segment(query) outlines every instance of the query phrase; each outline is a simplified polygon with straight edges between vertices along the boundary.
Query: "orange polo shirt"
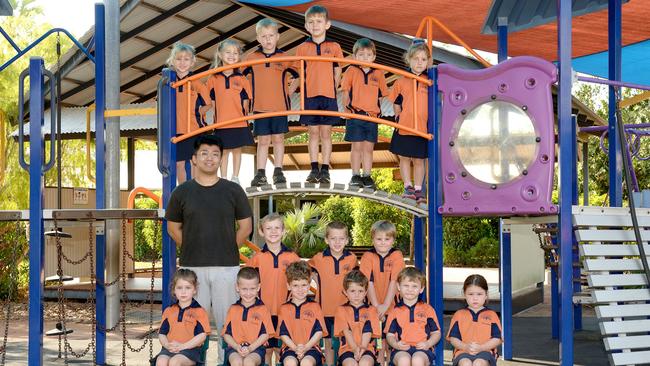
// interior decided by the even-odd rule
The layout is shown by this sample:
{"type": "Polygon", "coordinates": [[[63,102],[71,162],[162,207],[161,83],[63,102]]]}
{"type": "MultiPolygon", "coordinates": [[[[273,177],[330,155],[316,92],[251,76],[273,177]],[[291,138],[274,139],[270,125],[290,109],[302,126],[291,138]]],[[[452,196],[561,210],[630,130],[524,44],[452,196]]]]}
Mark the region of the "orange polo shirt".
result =
{"type": "MultiPolygon", "coordinates": [[[[244,108],[244,101],[251,99],[252,94],[249,80],[239,71],[235,71],[232,75],[227,76],[222,73],[212,74],[207,81],[206,85],[207,99],[215,103],[214,120],[215,124],[247,115],[249,111],[244,108]]],[[[247,121],[244,120],[237,123],[218,128],[235,128],[248,127],[247,121]]]]}
{"type": "Polygon", "coordinates": [[[374,248],[363,254],[360,263],[360,270],[374,285],[377,298],[380,303],[383,303],[388,293],[388,289],[391,281],[397,281],[397,277],[399,273],[405,266],[403,255],[398,249],[392,248],[387,255],[383,257],[376,252],[374,248]]]}
{"type": "MultiPolygon", "coordinates": [[[[306,301],[299,305],[289,302],[283,304],[280,308],[278,318],[278,328],[276,333],[280,336],[287,336],[296,344],[306,344],[313,335],[319,331],[323,332],[323,337],[327,335],[324,318],[319,304],[308,298],[306,301]]],[[[283,344],[283,351],[286,347],[286,344],[283,344]]]]}
{"type": "Polygon", "coordinates": [[[338,307],[346,303],[347,299],[344,293],[343,284],[343,280],[346,274],[357,267],[357,260],[356,255],[352,254],[348,250],[344,250],[341,257],[337,259],[332,255],[330,249],[326,248],[323,252],[318,253],[307,262],[318,273],[318,290],[317,297],[321,305],[325,317],[334,317],[338,307]]]}
{"type": "MultiPolygon", "coordinates": [[[[496,312],[486,308],[484,308],[475,313],[474,311],[468,308],[464,308],[457,311],[452,318],[449,331],[447,335],[447,341],[451,336],[464,342],[469,343],[476,342],[474,343],[482,344],[494,338],[501,339],[502,335],[500,320],[496,312]]],[[[454,357],[464,352],[456,348],[454,351],[454,357]]],[[[497,348],[490,350],[496,357],[497,353],[497,348]]]]}
{"type": "MultiPolygon", "coordinates": [[[[341,338],[341,346],[339,349],[339,355],[353,351],[347,342],[344,334],[344,330],[351,330],[354,341],[357,345],[361,344],[363,333],[371,333],[371,338],[378,338],[382,337],[377,310],[372,305],[364,304],[357,308],[348,303],[337,308],[334,325],[334,336],[341,338]]],[[[367,348],[374,353],[374,342],[370,342],[367,348]]]]}
{"type": "Polygon", "coordinates": [[[431,333],[441,330],[439,324],[435,311],[430,305],[423,302],[419,302],[411,306],[409,306],[400,301],[388,314],[386,325],[384,331],[391,334],[395,334],[398,340],[414,347],[417,343],[425,341],[429,338],[431,333]]]}
{"type": "Polygon", "coordinates": [[[289,74],[297,79],[298,75],[289,62],[273,62],[273,58],[286,56],[285,52],[279,49],[271,54],[265,54],[260,46],[259,48],[247,56],[245,60],[248,61],[262,59],[270,59],[267,63],[253,65],[248,67],[244,71],[244,75],[250,78],[252,88],[253,102],[252,110],[255,112],[270,112],[291,110],[287,86],[289,74]]]}
{"type": "Polygon", "coordinates": [[[209,335],[211,331],[208,315],[205,310],[201,307],[197,301],[193,299],[190,305],[184,308],[180,307],[177,302],[167,307],[163,313],[161,324],[159,330],[159,334],[166,335],[168,340],[171,342],[185,343],[201,333],[205,333],[209,335]]]}
{"type": "Polygon", "coordinates": [[[272,335],[275,333],[272,322],[270,313],[268,309],[259,298],[253,305],[246,307],[239,300],[230,307],[227,314],[223,330],[221,335],[228,334],[239,344],[250,344],[254,342],[261,336],[265,334],[272,335]]]}
{"type": "Polygon", "coordinates": [[[260,297],[270,310],[271,315],[278,315],[279,307],[287,301],[288,293],[286,274],[286,268],[290,264],[301,260],[299,256],[284,245],[281,246],[280,252],[276,255],[267,248],[266,243],[260,252],[257,253],[249,260],[248,265],[259,270],[261,283],[260,297]]]}
{"type": "MultiPolygon", "coordinates": [[[[200,112],[199,108],[207,105],[208,101],[204,99],[205,94],[205,86],[199,79],[186,84],[182,85],[177,88],[176,103],[176,135],[185,134],[196,130],[207,125],[200,112]],[[189,90],[191,90],[189,104],[187,98],[189,90]],[[188,109],[191,109],[189,117],[188,122],[188,109]],[[189,83],[192,85],[188,87],[189,83]]],[[[179,78],[180,81],[194,74],[191,71],[183,78],[179,78]]]]}
{"type": "Polygon", "coordinates": [[[376,117],[381,114],[380,98],[388,95],[388,90],[383,71],[371,69],[366,73],[361,66],[354,65],[350,65],[344,74],[341,83],[341,89],[349,94],[350,103],[346,107],[354,112],[365,112],[371,116],[376,117]]]}
{"type": "MultiPolygon", "coordinates": [[[[334,69],[340,67],[338,63],[311,61],[305,61],[306,66],[305,70],[306,78],[305,96],[308,97],[324,96],[330,98],[336,98],[336,86],[334,69]]],[[[322,43],[317,44],[309,37],[305,42],[298,46],[296,52],[296,56],[318,56],[344,58],[340,44],[332,40],[326,38],[322,43]]],[[[299,70],[299,63],[295,68],[299,70]]]]}
{"type": "MultiPolygon", "coordinates": [[[[414,92],[413,89],[413,79],[401,78],[396,80],[388,96],[388,99],[401,106],[402,110],[400,114],[398,124],[415,129],[422,132],[427,132],[428,105],[428,85],[415,81],[417,84],[417,122],[415,121],[413,107],[414,92]]],[[[398,131],[400,135],[414,135],[411,133],[402,130],[398,131]]],[[[427,77],[428,76],[424,73],[419,76],[427,77]]]]}

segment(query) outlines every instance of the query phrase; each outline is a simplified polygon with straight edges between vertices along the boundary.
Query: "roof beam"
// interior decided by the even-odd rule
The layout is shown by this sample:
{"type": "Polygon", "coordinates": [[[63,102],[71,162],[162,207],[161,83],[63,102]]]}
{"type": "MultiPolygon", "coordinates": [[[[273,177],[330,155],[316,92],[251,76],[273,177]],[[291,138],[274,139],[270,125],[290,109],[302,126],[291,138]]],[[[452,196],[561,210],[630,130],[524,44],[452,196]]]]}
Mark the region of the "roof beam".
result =
{"type": "MultiPolygon", "coordinates": [[[[183,10],[192,5],[198,2],[198,0],[188,0],[182,1],[174,7],[168,10],[158,8],[153,10],[160,12],[159,15],[146,22],[127,32],[122,33],[120,38],[120,42],[123,42],[139,34],[153,26],[160,23],[168,18],[176,15],[183,10]]],[[[141,5],[150,8],[146,2],[141,2],[141,5]]]]}
{"type": "Polygon", "coordinates": [[[296,170],[300,170],[300,165],[294,156],[294,155],[289,153],[287,155],[289,159],[293,164],[296,169],[296,170]]]}

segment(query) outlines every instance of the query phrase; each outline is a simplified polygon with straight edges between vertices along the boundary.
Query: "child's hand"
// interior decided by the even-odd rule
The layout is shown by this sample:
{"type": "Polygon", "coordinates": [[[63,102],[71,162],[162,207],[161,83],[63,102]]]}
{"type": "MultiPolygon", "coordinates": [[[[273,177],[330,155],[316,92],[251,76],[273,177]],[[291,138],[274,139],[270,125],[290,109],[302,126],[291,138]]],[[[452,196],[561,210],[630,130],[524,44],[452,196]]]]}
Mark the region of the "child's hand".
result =
{"type": "Polygon", "coordinates": [[[169,343],[167,348],[170,352],[174,353],[178,353],[183,349],[181,348],[182,344],[181,343],[174,341],[169,343]]]}
{"type": "Polygon", "coordinates": [[[429,344],[429,342],[425,341],[424,342],[420,342],[415,345],[416,349],[421,350],[426,350],[431,348],[429,344]]]}
{"type": "Polygon", "coordinates": [[[385,317],[384,316],[388,309],[389,305],[382,304],[377,306],[377,310],[379,318],[385,317]]]}
{"type": "Polygon", "coordinates": [[[398,348],[396,349],[403,351],[406,351],[410,349],[410,346],[401,340],[396,343],[397,347],[394,348],[398,348]]]}
{"type": "Polygon", "coordinates": [[[302,359],[304,356],[306,349],[305,351],[305,346],[302,344],[298,344],[296,347],[296,353],[298,357],[298,359],[302,359]]]}
{"type": "Polygon", "coordinates": [[[240,345],[238,351],[242,358],[246,357],[249,353],[250,355],[250,350],[248,346],[249,345],[240,345]]]}
{"type": "Polygon", "coordinates": [[[474,342],[473,342],[468,345],[468,351],[471,355],[475,355],[482,351],[479,344],[474,342]]]}
{"type": "Polygon", "coordinates": [[[365,351],[365,349],[360,347],[356,347],[353,351],[354,353],[354,357],[357,362],[360,360],[363,355],[363,354],[365,351]]]}

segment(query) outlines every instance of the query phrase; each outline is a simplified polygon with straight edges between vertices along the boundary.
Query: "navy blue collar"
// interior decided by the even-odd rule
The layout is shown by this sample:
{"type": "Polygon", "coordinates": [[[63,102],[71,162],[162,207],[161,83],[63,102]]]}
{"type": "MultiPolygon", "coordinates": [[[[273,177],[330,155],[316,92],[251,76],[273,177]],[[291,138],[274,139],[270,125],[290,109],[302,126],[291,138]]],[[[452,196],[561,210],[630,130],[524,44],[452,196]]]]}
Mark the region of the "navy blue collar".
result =
{"type": "Polygon", "coordinates": [[[183,310],[185,309],[192,308],[199,308],[202,306],[193,298],[192,297],[192,301],[189,306],[185,307],[186,308],[181,308],[179,302],[177,298],[172,304],[172,306],[174,305],[183,310]]]}
{"type": "Polygon", "coordinates": [[[264,303],[258,298],[257,297],[255,303],[250,306],[246,307],[245,305],[242,305],[241,298],[235,302],[234,305],[238,305],[245,309],[251,308],[257,306],[264,305],[264,303]]]}
{"type": "Polygon", "coordinates": [[[256,51],[267,57],[267,58],[277,54],[285,53],[284,52],[282,49],[276,47],[275,51],[272,53],[265,53],[262,47],[263,46],[258,46],[257,50],[256,51]]]}
{"type": "MultiPolygon", "coordinates": [[[[281,248],[277,255],[279,255],[284,252],[291,252],[291,249],[290,249],[282,243],[281,244],[281,248]]],[[[269,248],[268,247],[266,242],[261,250],[263,252],[269,252],[273,254],[269,248]]]]}
{"type": "Polygon", "coordinates": [[[350,307],[354,309],[360,310],[361,309],[368,308],[370,307],[368,303],[367,302],[363,302],[359,307],[356,307],[353,305],[348,301],[345,305],[350,307]]]}
{"type": "MultiPolygon", "coordinates": [[[[352,254],[349,250],[345,249],[344,248],[340,258],[338,260],[342,259],[352,254]]],[[[329,256],[335,259],[336,259],[332,254],[332,253],[329,247],[323,251],[323,256],[329,256]]]]}
{"type": "Polygon", "coordinates": [[[327,37],[320,43],[316,43],[313,39],[312,37],[308,37],[305,41],[305,42],[309,42],[317,45],[321,45],[326,42],[334,42],[331,38],[327,37]]]}
{"type": "Polygon", "coordinates": [[[391,248],[388,253],[384,256],[382,256],[378,253],[374,247],[371,250],[371,252],[375,254],[381,258],[385,258],[389,256],[398,249],[395,248],[391,248]]]}

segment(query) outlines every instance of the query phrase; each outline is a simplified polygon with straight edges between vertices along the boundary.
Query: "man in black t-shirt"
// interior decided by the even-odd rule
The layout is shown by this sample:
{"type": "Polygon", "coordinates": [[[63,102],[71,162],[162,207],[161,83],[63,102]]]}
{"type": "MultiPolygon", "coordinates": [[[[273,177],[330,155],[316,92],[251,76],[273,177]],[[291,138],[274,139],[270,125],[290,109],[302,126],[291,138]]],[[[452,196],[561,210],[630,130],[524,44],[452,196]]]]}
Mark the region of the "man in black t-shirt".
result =
{"type": "Polygon", "coordinates": [[[239,269],[239,254],[238,247],[242,245],[252,231],[252,212],[245,192],[239,185],[218,177],[217,170],[220,165],[223,143],[217,136],[206,135],[198,138],[195,143],[192,161],[195,167],[195,178],[178,186],[171,194],[165,217],[168,222],[168,233],[180,248],[180,266],[195,271],[198,277],[198,286],[195,298],[208,313],[212,313],[218,330],[222,329],[229,306],[237,300],[235,286],[237,273],[239,269]]]}

